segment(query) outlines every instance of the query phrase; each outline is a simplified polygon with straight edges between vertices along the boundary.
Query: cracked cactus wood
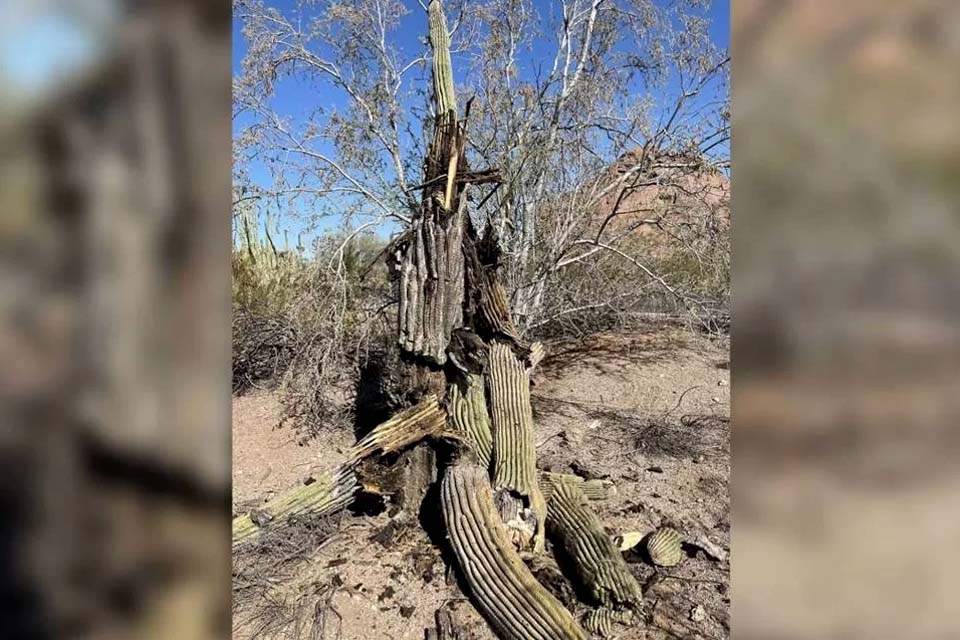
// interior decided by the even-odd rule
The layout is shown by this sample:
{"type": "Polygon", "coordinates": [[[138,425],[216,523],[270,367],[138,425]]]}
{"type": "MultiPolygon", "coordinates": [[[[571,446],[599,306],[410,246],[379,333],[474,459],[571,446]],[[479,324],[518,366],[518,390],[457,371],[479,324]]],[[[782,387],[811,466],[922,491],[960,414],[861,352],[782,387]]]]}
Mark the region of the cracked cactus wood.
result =
{"type": "Polygon", "coordinates": [[[583,590],[595,604],[619,610],[639,611],[642,606],[642,591],[619,550],[610,537],[604,532],[599,519],[588,506],[586,497],[576,482],[556,482],[549,506],[547,525],[554,544],[571,560],[572,567],[583,590]]]}
{"type": "Polygon", "coordinates": [[[499,275],[500,251],[492,225],[488,224],[483,237],[479,237],[468,217],[465,221],[465,230],[463,248],[467,293],[465,309],[465,320],[474,325],[479,334],[485,337],[506,339],[522,350],[529,348],[522,340],[510,314],[510,307],[506,290],[499,275]]]}
{"type": "Polygon", "coordinates": [[[497,514],[487,473],[465,455],[448,467],[441,485],[441,504],[450,543],[469,586],[473,600],[481,612],[505,640],[586,640],[588,636],[571,615],[534,577],[520,558],[508,537],[506,529],[497,514]]]}
{"type": "Polygon", "coordinates": [[[377,452],[386,453],[399,451],[428,437],[438,435],[443,432],[446,426],[446,416],[436,396],[429,396],[420,403],[401,412],[376,427],[352,447],[346,464],[351,465],[377,452]]]}
{"type": "MultiPolygon", "coordinates": [[[[400,346],[404,351],[436,364],[443,364],[446,360],[446,348],[451,332],[462,323],[462,304],[464,293],[462,238],[463,205],[454,213],[443,212],[438,206],[428,204],[414,217],[412,230],[406,242],[400,247],[399,284],[400,301],[398,316],[400,346]]],[[[463,197],[461,205],[467,201],[463,197]]]]}
{"type": "Polygon", "coordinates": [[[536,553],[544,550],[546,503],[539,484],[536,466],[535,437],[529,390],[529,379],[523,363],[506,343],[495,341],[490,347],[487,383],[489,390],[493,435],[492,474],[497,506],[519,549],[533,549],[536,553]]]}
{"type": "Polygon", "coordinates": [[[428,8],[429,28],[429,38],[433,54],[433,79],[435,104],[437,111],[436,126],[438,130],[444,130],[443,143],[448,147],[445,185],[443,201],[444,208],[449,209],[453,200],[461,143],[461,133],[456,121],[456,100],[450,53],[450,40],[442,5],[439,0],[431,0],[428,8]]]}

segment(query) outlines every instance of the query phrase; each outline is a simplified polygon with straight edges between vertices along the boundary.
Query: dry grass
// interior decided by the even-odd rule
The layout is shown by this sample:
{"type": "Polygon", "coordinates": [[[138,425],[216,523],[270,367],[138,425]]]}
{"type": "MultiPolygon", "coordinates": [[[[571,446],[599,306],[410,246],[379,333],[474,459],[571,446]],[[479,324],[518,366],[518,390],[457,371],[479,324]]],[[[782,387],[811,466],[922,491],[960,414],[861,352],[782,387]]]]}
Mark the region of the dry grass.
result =
{"type": "Polygon", "coordinates": [[[304,563],[330,541],[337,531],[337,515],[319,519],[313,517],[299,521],[289,521],[281,526],[269,527],[260,535],[255,543],[246,545],[234,551],[232,588],[234,633],[253,638],[298,638],[311,637],[326,638],[335,637],[324,632],[336,627],[336,622],[329,619],[336,616],[329,606],[335,585],[317,585],[311,592],[304,592],[302,582],[298,579],[303,571],[304,563]]]}

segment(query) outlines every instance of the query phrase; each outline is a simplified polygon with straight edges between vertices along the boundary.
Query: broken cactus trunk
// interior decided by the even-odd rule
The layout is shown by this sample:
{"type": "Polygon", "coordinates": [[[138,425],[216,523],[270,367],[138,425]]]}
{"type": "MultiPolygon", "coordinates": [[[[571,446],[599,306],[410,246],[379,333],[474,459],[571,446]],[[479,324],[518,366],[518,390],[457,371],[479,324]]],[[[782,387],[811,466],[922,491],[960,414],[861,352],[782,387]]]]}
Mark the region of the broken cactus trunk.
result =
{"type": "MultiPolygon", "coordinates": [[[[507,640],[585,640],[589,635],[573,615],[536,577],[526,563],[545,555],[547,534],[573,571],[578,593],[586,594],[586,605],[596,607],[587,618],[591,629],[604,629],[615,621],[636,620],[642,604],[641,591],[616,547],[590,508],[587,499],[603,497],[612,489],[607,484],[538,471],[530,387],[530,372],[544,356],[543,345],[525,343],[511,316],[507,293],[500,272],[501,251],[491,223],[480,233],[474,228],[466,191],[474,185],[497,180],[496,169],[470,173],[466,159],[467,118],[458,119],[449,48],[450,40],[440,0],[431,0],[428,10],[433,63],[434,120],[432,138],[425,161],[421,200],[405,233],[392,243],[387,259],[398,288],[397,342],[404,374],[425,392],[407,399],[412,404],[362,437],[343,466],[322,488],[286,496],[269,515],[275,517],[292,508],[326,513],[343,502],[341,493],[372,485],[362,462],[376,455],[399,454],[407,466],[430,467],[408,475],[414,485],[396,493],[423,498],[422,480],[438,470],[441,525],[472,602],[499,636],[507,640]],[[418,443],[427,440],[447,442],[446,455],[416,456],[418,443]],[[310,505],[296,504],[300,497],[310,505]]],[[[247,517],[233,531],[243,539],[251,537],[256,524],[247,517]]],[[[407,499],[400,507],[408,511],[418,507],[407,499]]]]}

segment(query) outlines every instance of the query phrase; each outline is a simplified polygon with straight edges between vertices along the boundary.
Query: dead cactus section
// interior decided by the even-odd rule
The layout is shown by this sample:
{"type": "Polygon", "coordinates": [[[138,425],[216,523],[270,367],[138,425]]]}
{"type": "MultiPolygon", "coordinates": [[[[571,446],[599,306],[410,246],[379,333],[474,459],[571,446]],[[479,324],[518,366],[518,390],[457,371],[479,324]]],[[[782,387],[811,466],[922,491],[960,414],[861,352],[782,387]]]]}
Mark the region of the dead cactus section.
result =
{"type": "Polygon", "coordinates": [[[319,518],[347,507],[353,500],[359,485],[356,475],[352,469],[347,467],[340,467],[335,472],[323,474],[310,484],[296,488],[286,492],[259,508],[235,518],[232,523],[232,545],[235,547],[254,538],[262,528],[274,523],[283,523],[293,516],[309,516],[313,518],[319,518]]]}
{"type": "Polygon", "coordinates": [[[437,397],[432,394],[417,405],[399,413],[376,427],[352,447],[348,459],[344,464],[351,467],[361,460],[377,452],[388,453],[400,451],[427,438],[440,435],[446,428],[446,416],[437,397]]]}
{"type": "Polygon", "coordinates": [[[524,365],[508,345],[495,340],[490,349],[487,382],[489,390],[491,419],[493,430],[492,479],[498,508],[504,521],[512,532],[519,549],[540,552],[544,549],[545,535],[546,503],[538,481],[536,465],[535,437],[529,389],[529,378],[524,365]]]}
{"type": "Polygon", "coordinates": [[[481,238],[468,218],[465,222],[463,249],[465,268],[466,291],[464,319],[481,336],[506,340],[518,347],[523,354],[527,355],[528,347],[521,339],[517,328],[511,316],[508,295],[499,274],[501,252],[493,225],[488,224],[481,238]]]}
{"type": "Polygon", "coordinates": [[[535,578],[519,556],[496,509],[487,473],[466,455],[447,467],[441,486],[441,504],[450,543],[469,586],[473,601],[500,635],[513,640],[586,640],[588,636],[571,615],[535,578]]]}
{"type": "Polygon", "coordinates": [[[232,539],[234,547],[255,537],[262,528],[285,522],[292,516],[303,515],[319,517],[333,513],[348,506],[361,486],[356,476],[356,468],[360,461],[376,453],[383,454],[398,452],[424,439],[442,434],[446,429],[446,415],[437,397],[432,394],[418,404],[399,413],[375,428],[352,448],[346,461],[331,473],[325,473],[310,484],[292,489],[247,514],[236,517],[232,524],[232,539]]]}
{"type": "Polygon", "coordinates": [[[399,246],[400,264],[395,269],[399,274],[399,344],[402,350],[435,365],[442,365],[446,360],[446,348],[452,331],[462,323],[462,302],[464,293],[462,239],[465,198],[458,210],[452,213],[445,211],[435,199],[426,202],[421,213],[415,217],[405,242],[399,246]]]}
{"type": "Polygon", "coordinates": [[[394,271],[399,273],[399,344],[405,352],[434,365],[442,365],[446,359],[446,350],[452,330],[462,325],[462,304],[464,293],[462,238],[466,199],[458,193],[457,170],[465,167],[465,126],[456,119],[456,104],[449,50],[449,39],[442,7],[437,0],[429,4],[430,43],[433,48],[433,78],[436,115],[432,140],[425,160],[422,202],[403,243],[399,244],[399,265],[394,265],[394,271]]]}
{"type": "Polygon", "coordinates": [[[540,477],[541,488],[545,498],[549,503],[553,496],[555,488],[562,483],[573,483],[582,491],[587,500],[594,501],[605,500],[616,493],[616,487],[612,481],[603,479],[593,479],[587,480],[576,475],[552,472],[543,472],[540,477]]]}
{"type": "Polygon", "coordinates": [[[582,590],[591,600],[593,604],[619,611],[641,612],[643,599],[641,587],[630,571],[617,545],[604,531],[600,520],[589,507],[579,482],[563,481],[554,476],[553,488],[547,520],[547,526],[551,539],[560,552],[568,558],[582,590]]]}

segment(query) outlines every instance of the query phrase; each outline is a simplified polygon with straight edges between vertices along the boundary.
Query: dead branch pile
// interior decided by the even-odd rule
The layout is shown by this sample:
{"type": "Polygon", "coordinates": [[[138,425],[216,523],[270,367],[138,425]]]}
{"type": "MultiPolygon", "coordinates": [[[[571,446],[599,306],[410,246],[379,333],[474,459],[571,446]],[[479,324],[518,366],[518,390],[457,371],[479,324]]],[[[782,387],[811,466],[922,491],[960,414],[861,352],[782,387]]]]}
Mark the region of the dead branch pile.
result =
{"type": "Polygon", "coordinates": [[[233,332],[232,341],[233,348],[232,359],[232,385],[234,393],[241,393],[261,384],[274,382],[284,375],[296,356],[298,341],[295,329],[281,316],[271,316],[238,310],[233,316],[232,325],[233,332]]]}

